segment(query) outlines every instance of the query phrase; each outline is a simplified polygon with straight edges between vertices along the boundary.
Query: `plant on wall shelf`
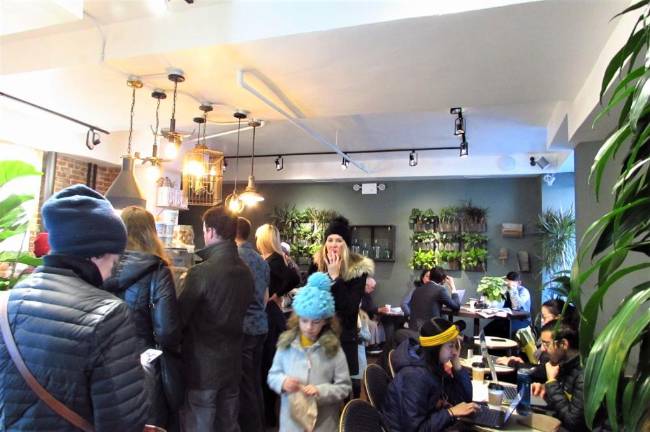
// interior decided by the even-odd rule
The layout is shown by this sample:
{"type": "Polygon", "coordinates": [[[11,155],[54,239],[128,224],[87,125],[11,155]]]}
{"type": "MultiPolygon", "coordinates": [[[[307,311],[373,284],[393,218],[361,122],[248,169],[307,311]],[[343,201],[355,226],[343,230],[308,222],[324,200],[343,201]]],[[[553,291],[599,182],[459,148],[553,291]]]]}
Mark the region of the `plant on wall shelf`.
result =
{"type": "Polygon", "coordinates": [[[24,239],[28,232],[29,216],[21,205],[35,198],[32,194],[14,194],[4,189],[9,181],[22,177],[29,176],[38,176],[42,174],[30,164],[20,161],[12,160],[0,161],[0,196],[6,197],[0,200],[0,263],[4,267],[0,277],[0,290],[12,289],[24,276],[23,272],[18,271],[19,264],[34,267],[40,265],[42,261],[31,254],[22,250],[24,241],[20,241],[21,247],[18,251],[7,250],[2,244],[11,237],[22,235],[24,239]]]}
{"type": "Polygon", "coordinates": [[[438,264],[436,252],[432,250],[426,251],[418,250],[413,253],[409,266],[413,269],[419,270],[424,269],[429,269],[434,267],[438,264]]]}
{"type": "Polygon", "coordinates": [[[417,208],[413,208],[411,211],[409,218],[409,224],[414,225],[418,222],[421,216],[421,211],[417,208]]]}
{"type": "Polygon", "coordinates": [[[459,207],[445,207],[440,210],[438,219],[439,221],[440,231],[447,232],[454,232],[458,231],[459,225],[458,226],[459,218],[459,207]]]}
{"type": "Polygon", "coordinates": [[[614,55],[605,71],[600,93],[601,100],[612,83],[611,96],[596,120],[615,109],[621,108],[617,127],[600,148],[591,167],[590,180],[598,199],[605,170],[612,164],[620,170],[612,191],[614,200],[611,210],[590,225],[581,240],[577,258],[572,265],[570,299],[577,304],[581,311],[580,350],[585,366],[585,417],[588,427],[592,428],[598,412],[603,408],[613,430],[642,431],[650,422],[650,315],[650,217],[650,67],[650,51],[647,46],[650,36],[650,1],[644,0],[631,5],[617,16],[636,11],[640,14],[625,45],[614,55]],[[617,295],[616,301],[622,298],[615,313],[599,334],[595,333],[599,312],[609,289],[614,286],[621,286],[620,279],[633,274],[641,280],[624,295],[617,295]],[[580,302],[583,284],[593,275],[597,275],[596,286],[583,306],[580,302]],[[639,358],[635,367],[629,356],[638,349],[639,358]],[[632,379],[623,379],[627,367],[632,368],[632,379]],[[635,257],[638,263],[629,264],[628,257],[635,257]]]}
{"type": "Polygon", "coordinates": [[[434,211],[430,208],[424,211],[421,216],[421,219],[423,223],[428,225],[432,225],[436,222],[437,218],[437,217],[434,211]]]}
{"type": "Polygon", "coordinates": [[[471,248],[482,247],[487,243],[488,239],[486,235],[475,233],[463,233],[461,236],[463,243],[464,248],[471,248]]]}
{"type": "Polygon", "coordinates": [[[478,285],[477,291],[486,297],[489,301],[500,301],[505,299],[505,295],[507,290],[507,286],[503,277],[489,276],[483,276],[478,285]]]}
{"type": "Polygon", "coordinates": [[[463,206],[458,209],[459,216],[463,225],[463,230],[467,231],[478,232],[485,231],[486,225],[486,221],[488,210],[487,208],[483,208],[472,205],[471,201],[467,201],[463,206]]]}
{"type": "Polygon", "coordinates": [[[472,248],[462,252],[460,257],[461,263],[463,270],[468,271],[485,271],[485,265],[487,258],[488,250],[481,248],[472,248]]]}

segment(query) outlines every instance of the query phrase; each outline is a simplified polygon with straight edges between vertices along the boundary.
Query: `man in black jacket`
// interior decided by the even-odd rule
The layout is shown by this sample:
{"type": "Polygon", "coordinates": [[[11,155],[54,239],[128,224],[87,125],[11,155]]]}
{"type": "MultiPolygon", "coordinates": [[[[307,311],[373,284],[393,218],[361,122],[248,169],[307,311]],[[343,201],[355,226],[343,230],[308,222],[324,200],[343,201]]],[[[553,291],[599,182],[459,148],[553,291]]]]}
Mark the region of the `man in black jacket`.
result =
{"type": "Polygon", "coordinates": [[[203,216],[205,248],[197,253],[205,260],[188,271],[184,288],[178,300],[184,327],[183,352],[187,383],[187,395],[185,405],[181,412],[182,430],[207,432],[217,430],[221,432],[239,431],[238,421],[244,317],[254,295],[254,281],[250,269],[239,256],[235,240],[237,220],[222,205],[207,209],[203,216]]]}
{"type": "MultiPolygon", "coordinates": [[[[49,233],[50,253],[44,257],[44,265],[10,291],[8,307],[9,324],[19,352],[34,377],[49,393],[92,425],[96,431],[142,431],[148,410],[148,402],[144,388],[144,375],[140,362],[136,331],[124,302],[101,288],[126,245],[126,229],[111,205],[102,195],[83,185],[75,185],[62,190],[46,201],[42,208],[42,218],[49,233]]],[[[28,386],[10,357],[4,341],[0,340],[0,431],[79,431],[74,426],[47,406],[28,386]]]]}
{"type": "Polygon", "coordinates": [[[561,322],[556,326],[557,321],[554,320],[543,326],[541,332],[541,349],[548,354],[549,360],[546,365],[547,380],[545,384],[533,383],[532,388],[532,394],[544,397],[549,409],[553,411],[554,416],[562,422],[562,427],[567,430],[578,431],[586,430],[584,415],[584,377],[578,351],[578,330],[565,322],[561,322]]]}

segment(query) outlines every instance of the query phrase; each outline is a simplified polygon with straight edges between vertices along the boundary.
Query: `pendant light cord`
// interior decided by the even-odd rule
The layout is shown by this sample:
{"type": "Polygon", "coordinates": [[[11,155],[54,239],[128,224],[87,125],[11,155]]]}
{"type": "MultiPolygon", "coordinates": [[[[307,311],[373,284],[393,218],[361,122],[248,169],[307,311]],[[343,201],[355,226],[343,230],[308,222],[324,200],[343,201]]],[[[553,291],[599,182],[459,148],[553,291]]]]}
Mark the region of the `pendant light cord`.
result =
{"type": "Polygon", "coordinates": [[[257,127],[253,126],[253,134],[252,147],[251,166],[251,176],[255,175],[254,174],[254,165],[255,145],[255,138],[256,128],[257,127]]]}
{"type": "Polygon", "coordinates": [[[172,119],[172,123],[174,126],[173,130],[170,132],[175,132],[175,113],[177,94],[177,87],[178,83],[179,82],[175,81],[174,82],[173,102],[171,121],[172,119]]]}
{"type": "Polygon", "coordinates": [[[235,176],[234,191],[232,192],[236,193],[237,183],[238,169],[239,163],[239,159],[240,139],[240,132],[241,118],[238,118],[238,124],[237,143],[237,147],[236,152],[237,156],[236,161],[236,168],[235,176]]]}
{"type": "Polygon", "coordinates": [[[128,144],[127,151],[128,155],[131,155],[132,149],[132,143],[133,121],[134,115],[135,97],[136,87],[132,87],[132,101],[130,113],[130,122],[128,140],[128,144]]]}
{"type": "Polygon", "coordinates": [[[157,104],[155,116],[156,121],[155,125],[154,138],[154,147],[157,146],[157,138],[159,126],[159,109],[161,101],[160,97],[157,100],[157,104]]]}

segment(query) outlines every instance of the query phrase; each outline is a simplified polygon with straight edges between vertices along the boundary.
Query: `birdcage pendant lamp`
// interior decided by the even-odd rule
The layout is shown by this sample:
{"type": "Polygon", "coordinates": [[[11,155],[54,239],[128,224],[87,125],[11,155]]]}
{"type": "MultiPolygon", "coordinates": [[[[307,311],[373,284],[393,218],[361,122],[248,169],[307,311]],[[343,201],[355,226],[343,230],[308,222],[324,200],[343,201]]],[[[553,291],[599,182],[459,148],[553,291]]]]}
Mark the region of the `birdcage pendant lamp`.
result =
{"type": "Polygon", "coordinates": [[[222,176],[224,156],[222,152],[208,148],[205,139],[205,129],[207,121],[207,112],[211,111],[213,107],[201,105],[201,108],[204,112],[204,116],[195,118],[194,121],[198,123],[199,137],[194,148],[185,155],[183,163],[183,186],[187,195],[189,205],[211,206],[216,205],[222,202],[222,190],[223,176],[222,176]],[[201,138],[201,126],[203,126],[203,134],[201,138]]]}

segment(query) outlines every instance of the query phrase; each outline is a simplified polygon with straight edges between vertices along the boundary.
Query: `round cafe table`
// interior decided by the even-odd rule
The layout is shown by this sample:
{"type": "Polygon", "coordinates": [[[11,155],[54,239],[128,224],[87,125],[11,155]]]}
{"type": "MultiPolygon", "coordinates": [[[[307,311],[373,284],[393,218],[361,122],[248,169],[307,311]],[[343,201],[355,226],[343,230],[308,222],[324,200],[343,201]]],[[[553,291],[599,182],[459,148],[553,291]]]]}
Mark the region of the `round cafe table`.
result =
{"type": "MultiPolygon", "coordinates": [[[[472,359],[462,358],[460,360],[461,365],[465,368],[471,371],[472,367],[472,363],[480,363],[484,359],[479,355],[475,355],[472,359]]],[[[515,372],[515,369],[509,366],[495,364],[495,370],[497,374],[510,374],[515,372]]],[[[487,376],[491,373],[489,368],[487,365],[483,368],[485,376],[487,376]]]]}
{"type": "MultiPolygon", "coordinates": [[[[490,336],[486,336],[486,344],[488,349],[503,350],[507,350],[518,347],[518,343],[515,341],[510,339],[490,336]]],[[[474,345],[480,346],[480,338],[475,336],[474,339],[474,345]]]]}

